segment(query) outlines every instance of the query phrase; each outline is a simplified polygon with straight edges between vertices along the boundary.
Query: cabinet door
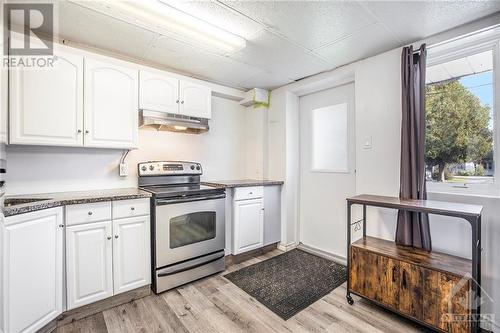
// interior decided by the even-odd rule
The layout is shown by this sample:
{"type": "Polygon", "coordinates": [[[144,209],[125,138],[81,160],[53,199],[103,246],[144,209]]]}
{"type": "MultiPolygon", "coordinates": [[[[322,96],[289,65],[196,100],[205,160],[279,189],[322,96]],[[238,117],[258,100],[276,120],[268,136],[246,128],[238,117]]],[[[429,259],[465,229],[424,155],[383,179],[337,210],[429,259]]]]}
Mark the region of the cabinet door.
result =
{"type": "Polygon", "coordinates": [[[150,284],[151,280],[150,245],[150,215],[119,219],[113,221],[113,231],[114,235],[113,244],[113,261],[114,293],[116,294],[120,293],[150,284]]]}
{"type": "Polygon", "coordinates": [[[105,221],[67,227],[66,232],[66,261],[67,283],[67,303],[68,309],[72,309],[87,304],[109,297],[113,295],[112,268],[112,238],[111,221],[105,221]]]}
{"type": "Polygon", "coordinates": [[[83,56],[57,51],[57,57],[53,69],[23,69],[19,67],[12,68],[10,74],[10,143],[15,144],[61,146],[83,146],[83,56]]]}
{"type": "Polygon", "coordinates": [[[63,283],[63,247],[62,208],[54,208],[10,217],[5,220],[6,226],[0,225],[3,236],[1,241],[2,257],[3,292],[1,302],[3,302],[3,328],[3,332],[35,332],[62,313],[63,283]]]}
{"type": "Polygon", "coordinates": [[[234,208],[234,254],[238,254],[243,252],[262,247],[263,245],[263,199],[252,199],[248,200],[235,201],[234,208]]]}
{"type": "Polygon", "coordinates": [[[204,86],[189,82],[181,81],[180,84],[180,113],[187,116],[205,118],[211,119],[211,90],[204,86]]]}
{"type": "Polygon", "coordinates": [[[148,110],[172,113],[179,113],[179,80],[175,78],[163,75],[145,71],[140,71],[140,85],[139,108],[144,110],[148,110]]]}
{"type": "Polygon", "coordinates": [[[85,129],[84,146],[89,147],[114,148],[136,148],[138,144],[138,71],[115,64],[112,60],[104,61],[86,58],[85,63],[85,104],[84,111],[85,129]]]}

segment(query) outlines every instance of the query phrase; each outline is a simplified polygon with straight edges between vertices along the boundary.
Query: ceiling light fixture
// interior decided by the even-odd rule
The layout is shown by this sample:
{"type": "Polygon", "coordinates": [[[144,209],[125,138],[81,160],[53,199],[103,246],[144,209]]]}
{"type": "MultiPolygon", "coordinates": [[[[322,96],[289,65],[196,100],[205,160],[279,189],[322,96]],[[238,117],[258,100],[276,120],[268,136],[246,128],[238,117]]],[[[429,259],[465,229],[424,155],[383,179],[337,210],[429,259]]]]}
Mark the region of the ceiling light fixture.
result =
{"type": "Polygon", "coordinates": [[[202,19],[192,16],[171,6],[166,2],[159,0],[142,0],[128,1],[105,0],[103,1],[73,1],[84,7],[92,9],[132,24],[137,25],[150,30],[185,41],[196,46],[204,46],[207,48],[220,50],[226,53],[232,53],[238,51],[246,46],[246,40],[240,37],[207,22],[202,19]]]}

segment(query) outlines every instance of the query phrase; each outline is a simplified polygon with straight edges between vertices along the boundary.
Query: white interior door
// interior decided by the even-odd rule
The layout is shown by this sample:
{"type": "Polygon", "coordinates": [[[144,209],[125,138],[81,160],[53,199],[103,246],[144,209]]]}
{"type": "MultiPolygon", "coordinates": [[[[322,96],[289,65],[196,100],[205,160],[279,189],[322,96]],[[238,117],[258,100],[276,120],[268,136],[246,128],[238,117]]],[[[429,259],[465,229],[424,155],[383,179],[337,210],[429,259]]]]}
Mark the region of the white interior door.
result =
{"type": "Polygon", "coordinates": [[[354,83],[307,95],[300,98],[300,154],[301,158],[299,241],[306,246],[345,258],[346,254],[346,197],[353,195],[355,191],[355,174],[354,83]]]}

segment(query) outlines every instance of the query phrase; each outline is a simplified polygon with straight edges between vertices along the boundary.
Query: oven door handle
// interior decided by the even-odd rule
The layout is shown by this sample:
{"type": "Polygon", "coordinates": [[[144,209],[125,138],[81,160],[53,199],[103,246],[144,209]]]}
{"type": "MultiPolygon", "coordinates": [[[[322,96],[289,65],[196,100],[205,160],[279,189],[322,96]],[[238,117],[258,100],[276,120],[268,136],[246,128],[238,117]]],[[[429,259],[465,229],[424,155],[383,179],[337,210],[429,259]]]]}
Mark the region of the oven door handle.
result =
{"type": "Polygon", "coordinates": [[[190,263],[186,263],[183,265],[175,265],[179,267],[170,267],[162,269],[157,271],[157,277],[163,277],[176,274],[202,266],[213,262],[223,258],[225,254],[224,250],[211,254],[202,258],[195,259],[190,263]]]}
{"type": "Polygon", "coordinates": [[[156,199],[155,203],[158,206],[170,204],[189,202],[208,200],[225,198],[227,194],[223,193],[222,194],[214,195],[203,196],[191,197],[184,197],[178,198],[180,197],[169,199],[156,199]]]}

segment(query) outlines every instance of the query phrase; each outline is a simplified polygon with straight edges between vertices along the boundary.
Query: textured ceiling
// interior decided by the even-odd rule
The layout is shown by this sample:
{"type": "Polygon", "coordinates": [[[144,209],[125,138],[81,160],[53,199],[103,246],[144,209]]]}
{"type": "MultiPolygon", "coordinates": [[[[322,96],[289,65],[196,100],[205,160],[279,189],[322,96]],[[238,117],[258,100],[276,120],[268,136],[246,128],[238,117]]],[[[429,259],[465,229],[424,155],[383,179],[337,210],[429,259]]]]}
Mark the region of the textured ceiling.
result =
{"type": "Polygon", "coordinates": [[[181,1],[166,1],[175,7],[247,39],[247,46],[234,54],[224,55],[207,52],[194,45],[119,20],[75,3],[63,1],[59,2],[59,34],[61,38],[114,52],[215,82],[239,88],[274,88],[314,74],[392,49],[494,13],[500,10],[500,1],[276,1],[181,1]]]}

